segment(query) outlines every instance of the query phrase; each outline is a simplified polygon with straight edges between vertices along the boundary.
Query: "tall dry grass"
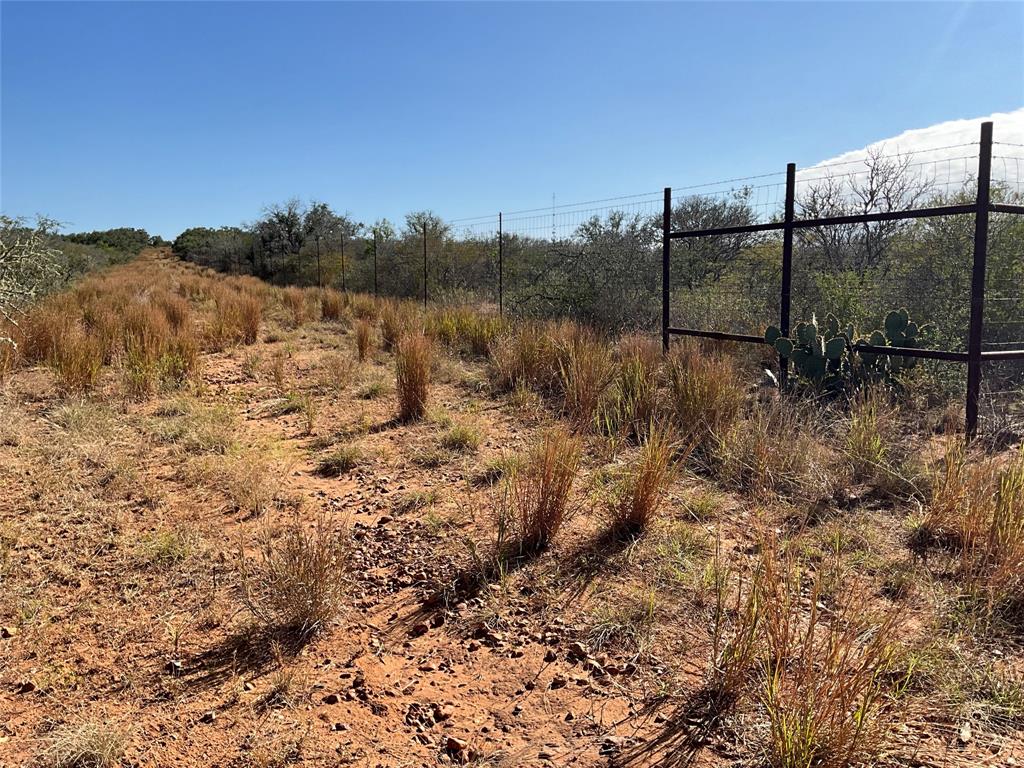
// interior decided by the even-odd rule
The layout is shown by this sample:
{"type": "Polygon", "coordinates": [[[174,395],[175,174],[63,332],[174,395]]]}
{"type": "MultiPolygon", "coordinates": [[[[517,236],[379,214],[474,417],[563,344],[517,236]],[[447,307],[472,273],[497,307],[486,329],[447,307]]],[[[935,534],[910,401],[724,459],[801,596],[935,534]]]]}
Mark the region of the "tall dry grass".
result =
{"type": "Polygon", "coordinates": [[[669,403],[677,429],[683,434],[693,436],[698,451],[712,456],[735,425],[744,404],[744,390],[739,380],[739,374],[733,361],[724,355],[706,354],[699,345],[682,343],[675,345],[666,363],[669,403]]]}
{"type": "Polygon", "coordinates": [[[372,351],[373,333],[373,328],[370,322],[363,318],[361,318],[356,321],[354,328],[354,336],[358,360],[363,363],[370,355],[372,351]]]}
{"type": "Polygon", "coordinates": [[[1018,623],[1024,619],[1024,478],[1024,449],[1010,461],[980,457],[972,461],[963,437],[950,437],[943,463],[933,482],[931,496],[917,534],[918,544],[944,546],[959,554],[958,575],[963,585],[964,595],[985,621],[998,617],[1018,623]]]}
{"type": "Polygon", "coordinates": [[[489,357],[492,345],[504,328],[504,322],[497,316],[484,313],[472,307],[446,307],[434,310],[426,316],[425,331],[437,342],[455,352],[484,358],[489,357]]]}
{"type": "Polygon", "coordinates": [[[301,288],[295,287],[288,287],[280,290],[280,296],[281,302],[284,307],[289,313],[290,321],[293,327],[301,327],[309,318],[309,314],[306,296],[305,292],[301,288]]]}
{"type": "Polygon", "coordinates": [[[501,513],[502,520],[514,525],[515,545],[519,555],[529,556],[546,549],[574,510],[570,505],[570,495],[580,467],[581,447],[580,441],[559,427],[545,433],[540,442],[530,452],[524,461],[513,468],[506,480],[501,513]]]}
{"type": "Polygon", "coordinates": [[[615,486],[607,505],[607,511],[612,535],[634,535],[648,528],[655,517],[663,501],[666,492],[673,479],[672,465],[674,446],[671,432],[663,426],[652,425],[644,432],[645,436],[638,458],[626,468],[624,475],[615,486]]]}
{"type": "Polygon", "coordinates": [[[256,343],[263,316],[264,302],[256,296],[231,290],[226,288],[222,288],[215,293],[215,304],[213,316],[210,323],[208,336],[213,346],[218,349],[231,344],[249,345],[256,343]]]}
{"type": "Polygon", "coordinates": [[[538,391],[547,391],[557,382],[559,369],[552,338],[543,324],[527,321],[511,329],[497,339],[491,349],[491,376],[496,388],[502,391],[512,391],[520,387],[538,391]]]}
{"type": "Polygon", "coordinates": [[[836,768],[869,763],[883,749],[888,714],[897,685],[890,678],[894,660],[897,614],[893,611],[877,617],[869,614],[864,597],[849,593],[827,617],[821,606],[821,575],[808,576],[786,560],[781,566],[761,580],[764,642],[762,665],[763,675],[758,697],[769,721],[768,762],[776,767],[817,766],[836,768]],[[805,595],[804,581],[811,580],[810,593],[805,595]]]}
{"type": "Polygon", "coordinates": [[[556,347],[559,357],[561,385],[565,412],[578,428],[585,428],[593,425],[598,411],[615,376],[616,371],[611,351],[606,341],[590,331],[579,329],[567,338],[560,347],[556,347]]]}
{"type": "Polygon", "coordinates": [[[93,390],[98,384],[102,369],[104,353],[100,342],[76,322],[63,326],[53,340],[53,347],[47,362],[52,370],[58,391],[64,395],[81,395],[93,390]]]}
{"type": "Polygon", "coordinates": [[[424,416],[427,405],[433,356],[433,348],[430,339],[423,334],[417,333],[404,336],[397,342],[395,353],[396,387],[399,418],[404,421],[418,420],[424,416]]]}
{"type": "Polygon", "coordinates": [[[305,639],[325,629],[340,613],[346,593],[346,572],[352,549],[347,533],[334,531],[328,520],[321,516],[310,529],[297,519],[291,522],[277,538],[267,535],[261,541],[255,558],[242,553],[240,574],[243,599],[255,618],[270,632],[305,639]]]}
{"type": "Polygon", "coordinates": [[[655,422],[659,408],[659,378],[662,355],[660,344],[655,340],[637,335],[630,335],[620,340],[617,350],[617,368],[614,380],[605,401],[601,407],[601,425],[605,433],[618,436],[625,440],[642,441],[648,428],[655,422]]]}
{"type": "Polygon", "coordinates": [[[342,322],[345,318],[345,297],[341,292],[328,288],[322,291],[320,295],[321,311],[321,318],[326,321],[333,322],[342,322]]]}

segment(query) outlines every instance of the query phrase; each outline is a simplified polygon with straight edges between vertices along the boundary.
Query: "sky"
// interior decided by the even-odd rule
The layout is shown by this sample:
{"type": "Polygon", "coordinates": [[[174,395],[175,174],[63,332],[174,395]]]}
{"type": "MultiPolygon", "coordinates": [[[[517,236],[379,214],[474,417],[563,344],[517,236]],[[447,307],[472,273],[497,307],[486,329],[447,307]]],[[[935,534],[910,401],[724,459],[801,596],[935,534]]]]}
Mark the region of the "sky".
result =
{"type": "Polygon", "coordinates": [[[134,225],[171,238],[189,226],[236,225],[256,218],[263,206],[292,197],[322,200],[364,222],[428,208],[449,219],[569,202],[625,195],[781,170],[790,161],[804,168],[906,131],[996,113],[1016,113],[1024,106],[1024,3],[533,3],[123,2],[2,2],[0,6],[0,210],[7,215],[47,214],[74,231],[134,225]]]}

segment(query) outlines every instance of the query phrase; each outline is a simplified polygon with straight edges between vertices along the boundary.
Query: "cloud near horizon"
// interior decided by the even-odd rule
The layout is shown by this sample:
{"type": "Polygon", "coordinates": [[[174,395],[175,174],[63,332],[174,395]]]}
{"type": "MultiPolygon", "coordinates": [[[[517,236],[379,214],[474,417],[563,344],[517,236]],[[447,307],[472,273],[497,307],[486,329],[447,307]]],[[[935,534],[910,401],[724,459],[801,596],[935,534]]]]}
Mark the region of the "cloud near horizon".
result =
{"type": "Polygon", "coordinates": [[[829,175],[857,174],[871,153],[909,157],[909,162],[939,187],[952,188],[977,175],[980,126],[985,121],[993,122],[993,152],[992,183],[1005,183],[1020,192],[1024,181],[1024,107],[1008,112],[1001,112],[982,117],[947,121],[923,128],[907,130],[893,137],[874,142],[860,149],[848,151],[804,169],[798,169],[798,181],[808,182],[829,175]]]}

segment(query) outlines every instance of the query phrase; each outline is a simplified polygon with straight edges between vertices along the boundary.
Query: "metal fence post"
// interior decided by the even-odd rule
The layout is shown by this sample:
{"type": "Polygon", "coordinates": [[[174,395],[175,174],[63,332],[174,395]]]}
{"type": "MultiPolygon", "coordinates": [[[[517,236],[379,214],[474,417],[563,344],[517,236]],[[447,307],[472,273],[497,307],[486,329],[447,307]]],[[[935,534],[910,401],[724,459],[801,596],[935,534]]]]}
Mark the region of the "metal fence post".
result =
{"type": "Polygon", "coordinates": [[[981,377],[984,303],[985,297],[986,266],[990,197],[991,160],[993,131],[993,122],[986,122],[981,125],[975,219],[968,355],[968,368],[965,428],[968,437],[975,437],[977,430],[981,377]]]}
{"type": "Polygon", "coordinates": [[[345,261],[345,239],[344,234],[342,234],[340,243],[341,249],[341,265],[342,287],[342,292],[347,292],[345,261]]]}
{"type": "MultiPolygon", "coordinates": [[[[783,336],[788,337],[790,332],[791,312],[792,265],[793,247],[793,229],[795,198],[796,164],[788,163],[786,171],[786,189],[785,196],[781,283],[780,306],[780,324],[779,328],[783,336]]],[[[789,362],[788,358],[779,355],[780,373],[780,387],[785,388],[788,380],[789,362]]]]}
{"type": "Polygon", "coordinates": [[[498,218],[498,281],[499,317],[503,317],[503,226],[502,213],[499,211],[498,218]]]}
{"type": "Polygon", "coordinates": [[[423,237],[422,241],[423,257],[423,304],[425,310],[427,307],[428,296],[427,279],[428,275],[427,262],[427,222],[424,220],[423,227],[423,237]]]}
{"type": "Polygon", "coordinates": [[[374,227],[373,232],[373,287],[375,298],[378,294],[378,284],[377,261],[378,239],[378,232],[376,227],[374,227]]]}
{"type": "Polygon", "coordinates": [[[662,233],[663,238],[662,251],[662,340],[663,352],[667,353],[669,349],[670,301],[670,264],[671,242],[670,236],[671,228],[672,193],[671,188],[667,186],[664,190],[664,199],[662,233]]]}

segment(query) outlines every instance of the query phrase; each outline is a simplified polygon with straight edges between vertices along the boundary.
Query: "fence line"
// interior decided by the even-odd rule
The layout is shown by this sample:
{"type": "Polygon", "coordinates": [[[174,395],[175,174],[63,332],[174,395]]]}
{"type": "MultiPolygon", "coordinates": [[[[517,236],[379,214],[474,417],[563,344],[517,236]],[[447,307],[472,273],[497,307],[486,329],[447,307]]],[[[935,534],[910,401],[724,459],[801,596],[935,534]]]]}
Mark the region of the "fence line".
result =
{"type": "MultiPolygon", "coordinates": [[[[662,331],[663,347],[667,352],[671,335],[692,336],[720,340],[759,344],[768,343],[764,337],[703,329],[671,327],[670,319],[671,241],[677,239],[702,238],[783,230],[782,276],[780,288],[780,332],[789,337],[792,284],[793,233],[799,229],[974,214],[974,230],[968,350],[964,352],[906,347],[899,347],[899,356],[967,363],[967,389],[965,403],[965,429],[969,436],[976,436],[983,362],[1002,360],[1024,360],[1024,350],[983,350],[984,313],[989,223],[990,213],[1024,214],[1024,205],[991,203],[991,174],[993,135],[993,123],[987,122],[981,125],[976,198],[973,204],[937,206],[896,211],[800,219],[793,218],[797,167],[792,163],[787,166],[786,199],[783,220],[779,222],[693,230],[671,230],[672,188],[664,189],[662,268],[662,331]]],[[[866,344],[853,344],[854,351],[891,356],[893,348],[866,344]]],[[[779,361],[783,385],[787,378],[789,361],[781,354],[779,361]]]]}

